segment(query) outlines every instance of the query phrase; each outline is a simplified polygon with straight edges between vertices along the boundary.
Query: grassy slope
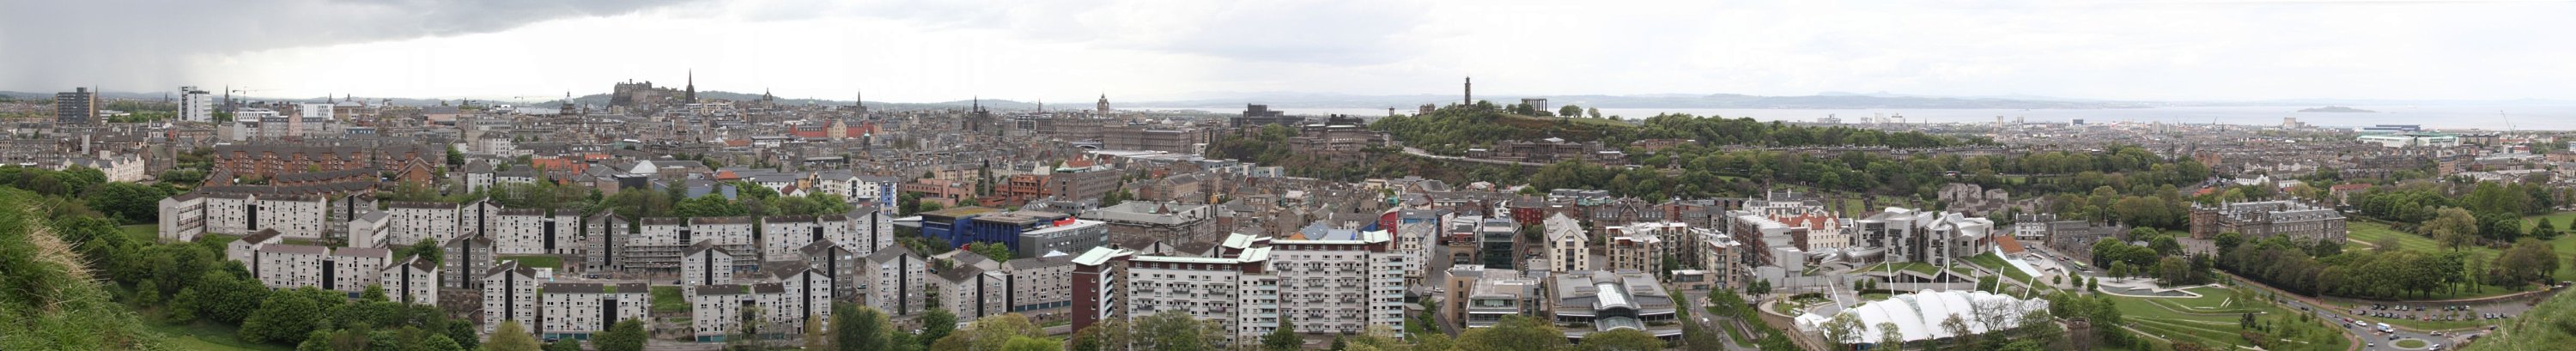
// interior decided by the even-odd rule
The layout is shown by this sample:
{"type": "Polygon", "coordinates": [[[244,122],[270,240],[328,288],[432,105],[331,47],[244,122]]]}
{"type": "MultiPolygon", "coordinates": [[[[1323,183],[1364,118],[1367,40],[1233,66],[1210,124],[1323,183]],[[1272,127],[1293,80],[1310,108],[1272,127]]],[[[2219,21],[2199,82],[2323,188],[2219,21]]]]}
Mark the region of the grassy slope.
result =
{"type": "Polygon", "coordinates": [[[652,302],[651,310],[655,312],[687,312],[691,307],[682,295],[681,287],[673,286],[652,286],[651,290],[652,302]]]}
{"type": "Polygon", "coordinates": [[[161,323],[147,323],[147,329],[170,336],[166,345],[181,350],[252,351],[286,351],[292,348],[276,345],[246,343],[236,338],[238,328],[210,323],[202,323],[191,325],[176,325],[161,323]]]}
{"type": "Polygon", "coordinates": [[[2538,305],[2533,309],[2500,326],[2499,331],[2485,337],[2463,349],[2473,351],[2504,350],[2540,350],[2563,349],[2568,345],[2576,345],[2576,331],[2560,327],[2560,325],[2576,325],[2576,294],[2561,294],[2538,305]]]}
{"type": "MultiPolygon", "coordinates": [[[[2238,335],[2240,315],[2250,312],[2268,315],[2296,315],[2278,306],[2258,301],[2239,301],[2234,296],[2234,292],[2228,289],[2204,287],[2187,290],[2202,295],[2194,298],[2167,298],[2113,297],[2119,301],[2119,308],[2127,320],[2136,323],[2135,327],[2150,334],[2182,341],[2189,341],[2204,345],[2233,345],[2244,344],[2244,339],[2238,335]]],[[[2316,348],[2322,350],[2344,350],[2346,345],[2335,345],[2316,348]]]]}

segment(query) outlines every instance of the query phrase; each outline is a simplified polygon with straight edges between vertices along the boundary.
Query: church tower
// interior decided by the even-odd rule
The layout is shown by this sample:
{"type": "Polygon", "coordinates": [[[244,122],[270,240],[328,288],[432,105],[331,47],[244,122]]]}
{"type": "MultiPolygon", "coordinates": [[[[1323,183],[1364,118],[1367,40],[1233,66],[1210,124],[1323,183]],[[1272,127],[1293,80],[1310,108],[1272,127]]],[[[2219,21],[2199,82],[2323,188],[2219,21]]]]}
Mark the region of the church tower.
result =
{"type": "Polygon", "coordinates": [[[693,68],[688,74],[685,89],[685,103],[694,104],[698,103],[694,87],[694,79],[693,68]]]}
{"type": "Polygon", "coordinates": [[[1466,77],[1464,84],[1464,100],[1462,101],[1462,105],[1473,105],[1475,102],[1472,97],[1472,77],[1466,77]]]}
{"type": "Polygon", "coordinates": [[[1103,116],[1109,115],[1111,111],[1110,104],[1103,93],[1096,103],[1096,113],[1103,116]]]}

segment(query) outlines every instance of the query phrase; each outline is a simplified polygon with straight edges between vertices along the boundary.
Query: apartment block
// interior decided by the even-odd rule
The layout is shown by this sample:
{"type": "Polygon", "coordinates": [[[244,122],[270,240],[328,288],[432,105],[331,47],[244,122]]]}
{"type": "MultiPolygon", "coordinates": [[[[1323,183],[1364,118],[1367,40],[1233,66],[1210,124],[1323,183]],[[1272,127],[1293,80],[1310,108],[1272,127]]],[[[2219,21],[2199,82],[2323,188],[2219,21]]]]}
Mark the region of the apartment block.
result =
{"type": "Polygon", "coordinates": [[[1630,270],[1646,272],[1664,272],[1680,267],[1668,267],[1664,265],[1666,258],[1679,259],[1671,255],[1663,236],[1651,226],[1621,226],[1607,228],[1604,246],[1608,257],[1606,270],[1630,270]],[[1636,227],[1642,230],[1626,230],[1630,227],[1636,227]]]}
{"type": "Polygon", "coordinates": [[[969,265],[960,266],[937,272],[931,281],[931,290],[940,294],[941,308],[949,311],[961,320],[972,320],[1009,312],[1008,300],[1010,276],[1006,271],[988,270],[969,265]]]}
{"type": "Polygon", "coordinates": [[[262,231],[245,236],[226,244],[226,258],[231,261],[242,262],[256,273],[256,252],[267,245],[279,244],[283,242],[283,238],[275,231],[262,231]]]}
{"type": "Polygon", "coordinates": [[[347,224],[347,228],[343,233],[350,247],[373,247],[406,246],[411,243],[396,243],[391,240],[391,218],[388,212],[375,210],[371,208],[362,211],[358,215],[351,217],[347,224]]]}
{"type": "Polygon", "coordinates": [[[728,250],[714,245],[708,241],[701,241],[685,251],[681,260],[680,281],[681,285],[711,285],[734,284],[735,268],[737,259],[728,250]]]}
{"type": "Polygon", "coordinates": [[[868,271],[862,274],[869,280],[866,301],[868,305],[892,316],[904,316],[926,311],[925,284],[929,273],[924,258],[900,246],[890,246],[867,257],[865,267],[868,271]]]}
{"type": "Polygon", "coordinates": [[[1455,326],[1467,328],[1484,328],[1498,325],[1505,316],[1518,315],[1531,316],[1542,315],[1548,306],[1542,287],[1548,272],[1534,270],[1529,277],[1518,271],[1491,269],[1478,265],[1458,265],[1447,271],[1448,281],[1444,284],[1446,296],[1442,300],[1442,311],[1455,326]]]}
{"type": "Polygon", "coordinates": [[[833,216],[843,220],[836,223],[827,223],[815,216],[774,216],[758,218],[762,242],[760,246],[760,254],[764,261],[782,261],[791,259],[801,254],[800,249],[815,242],[847,235],[841,232],[852,228],[846,222],[846,216],[833,216]]]}
{"type": "Polygon", "coordinates": [[[1271,240],[1269,254],[1279,282],[1277,305],[1281,314],[1296,321],[1300,332],[1358,334],[1373,324],[1403,331],[1405,282],[1403,270],[1411,256],[1396,251],[1392,235],[1385,231],[1368,231],[1298,239],[1271,240]]]}
{"type": "Polygon", "coordinates": [[[746,306],[754,306],[757,302],[752,295],[751,285],[726,284],[724,285],[708,285],[685,287],[692,310],[691,331],[694,340],[698,342],[722,342],[739,328],[744,319],[742,313],[746,306]]]}
{"type": "Polygon", "coordinates": [[[460,225],[466,220],[461,216],[462,212],[460,204],[439,202],[387,201],[386,210],[390,223],[388,231],[391,242],[400,245],[409,245],[424,239],[445,243],[461,234],[460,225]]]}
{"type": "Polygon", "coordinates": [[[650,293],[647,283],[602,284],[598,283],[548,283],[543,285],[540,296],[541,304],[539,317],[543,320],[533,332],[541,339],[558,340],[588,340],[596,334],[604,332],[614,324],[625,319],[649,319],[650,293]]]}
{"type": "Polygon", "coordinates": [[[1579,221],[1560,213],[1547,218],[1543,223],[1546,243],[1545,254],[1546,270],[1558,272],[1591,270],[1590,237],[1579,221]]]}
{"type": "Polygon", "coordinates": [[[539,295],[542,282],[538,280],[534,269],[519,266],[516,261],[505,261],[480,275],[482,298],[482,332],[488,334],[504,320],[514,320],[525,326],[540,326],[538,316],[540,312],[539,295]]]}
{"type": "Polygon", "coordinates": [[[692,245],[702,242],[710,243],[744,259],[737,261],[737,266],[744,271],[755,270],[760,261],[759,256],[761,248],[758,244],[760,238],[755,235],[755,221],[753,217],[701,217],[690,219],[687,242],[692,245]]]}
{"type": "Polygon", "coordinates": [[[691,327],[693,339],[699,342],[724,342],[743,327],[746,321],[757,321],[760,325],[760,337],[777,338],[802,333],[804,321],[809,317],[821,320],[828,318],[828,313],[810,314],[801,311],[819,307],[823,310],[829,310],[810,290],[791,289],[788,283],[770,282],[771,283],[708,285],[688,287],[686,293],[693,308],[691,327]]]}
{"type": "Polygon", "coordinates": [[[855,254],[861,256],[871,255],[877,250],[894,245],[893,232],[893,215],[882,207],[862,206],[847,214],[822,216],[819,220],[827,224],[834,223],[845,223],[847,227],[836,236],[832,236],[833,232],[826,230],[827,238],[855,254]]]}
{"type": "Polygon", "coordinates": [[[627,247],[626,240],[631,240],[633,235],[627,231],[632,227],[624,218],[617,216],[611,211],[604,211],[581,220],[582,245],[584,249],[583,264],[585,271],[602,272],[613,272],[622,271],[621,249],[627,247]]]}
{"type": "Polygon", "coordinates": [[[233,194],[210,194],[205,196],[204,217],[206,221],[203,233],[234,234],[254,233],[264,230],[274,230],[284,237],[303,239],[321,239],[328,230],[325,225],[327,199],[317,195],[278,194],[268,195],[233,194]]]}
{"type": "MultiPolygon", "coordinates": [[[[457,237],[447,241],[442,245],[444,258],[442,270],[453,272],[486,272],[496,267],[492,249],[493,245],[490,240],[480,237],[457,237]]],[[[441,283],[444,288],[471,289],[480,288],[484,282],[483,277],[460,274],[448,274],[448,281],[441,283]]]]}
{"type": "Polygon", "coordinates": [[[860,284],[860,273],[864,270],[862,266],[865,256],[850,251],[833,241],[827,239],[809,245],[800,250],[799,257],[803,258],[804,267],[812,268],[815,272],[831,279],[832,284],[828,287],[827,296],[835,300],[854,300],[861,295],[857,288],[860,284]]]}
{"type": "Polygon", "coordinates": [[[331,250],[327,247],[286,244],[269,244],[260,246],[253,254],[254,258],[250,267],[252,273],[266,286],[272,289],[290,289],[300,287],[322,287],[325,280],[324,274],[329,271],[324,263],[331,250]]]}
{"type": "Polygon", "coordinates": [[[832,315],[832,304],[838,300],[834,292],[838,279],[821,270],[810,267],[793,267],[772,275],[771,279],[776,281],[782,286],[782,290],[790,294],[784,301],[784,306],[771,310],[772,318],[784,323],[777,326],[788,327],[780,330],[802,331],[808,315],[814,320],[828,323],[832,315]]]}
{"type": "Polygon", "coordinates": [[[494,243],[494,249],[497,254],[510,255],[558,255],[579,252],[574,242],[580,226],[579,217],[569,212],[551,215],[542,209],[500,209],[497,213],[487,235],[494,243]]]}
{"type": "Polygon", "coordinates": [[[175,195],[158,201],[158,236],[162,241],[177,242],[191,242],[206,231],[206,200],[201,193],[191,192],[175,195]]]}
{"type": "Polygon", "coordinates": [[[335,248],[323,263],[326,274],[319,285],[322,289],[338,291],[354,296],[364,293],[368,286],[379,284],[384,270],[393,263],[393,253],[391,249],[364,247],[335,248]]]}
{"type": "Polygon", "coordinates": [[[405,257],[381,271],[378,281],[394,301],[413,304],[436,305],[438,300],[440,267],[416,255],[405,257]]]}
{"type": "Polygon", "coordinates": [[[1008,300],[1009,312],[1019,313],[1041,320],[1061,320],[1069,310],[1072,293],[1071,278],[1074,271],[1073,256],[1059,255],[1050,257],[1015,259],[1002,264],[1003,269],[1009,273],[1010,279],[1008,300]]]}

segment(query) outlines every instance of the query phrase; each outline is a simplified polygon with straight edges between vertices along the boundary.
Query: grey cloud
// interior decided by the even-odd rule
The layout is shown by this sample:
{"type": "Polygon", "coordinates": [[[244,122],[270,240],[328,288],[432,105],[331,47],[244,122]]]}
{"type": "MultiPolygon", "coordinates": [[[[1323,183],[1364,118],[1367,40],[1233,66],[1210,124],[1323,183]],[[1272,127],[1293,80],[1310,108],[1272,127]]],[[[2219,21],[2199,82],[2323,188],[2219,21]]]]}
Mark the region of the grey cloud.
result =
{"type": "Polygon", "coordinates": [[[215,82],[189,82],[182,61],[192,55],[230,53],[296,47],[341,44],[495,32],[553,19],[628,13],[689,0],[404,0],[382,1],[307,0],[177,1],[111,0],[50,1],[44,0],[9,0],[0,10],[0,59],[0,88],[45,90],[98,84],[117,91],[153,91],[181,84],[220,84],[215,82]]]}

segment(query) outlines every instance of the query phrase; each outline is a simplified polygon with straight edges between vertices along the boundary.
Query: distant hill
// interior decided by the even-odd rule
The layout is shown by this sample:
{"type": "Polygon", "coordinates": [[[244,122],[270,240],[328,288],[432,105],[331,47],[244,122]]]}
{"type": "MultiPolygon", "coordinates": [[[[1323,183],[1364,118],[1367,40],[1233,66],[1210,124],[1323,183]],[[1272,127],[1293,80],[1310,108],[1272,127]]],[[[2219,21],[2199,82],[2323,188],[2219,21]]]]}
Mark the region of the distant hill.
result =
{"type": "MultiPolygon", "coordinates": [[[[1763,96],[1731,94],[1685,95],[1573,95],[1531,96],[1509,95],[1481,96],[1477,99],[1502,104],[1518,103],[1521,98],[1548,98],[1553,105],[1561,106],[1569,104],[1601,108],[1961,108],[2073,109],[2136,108],[2154,106],[2148,103],[2064,99],[2050,100],[1992,98],[1967,98],[1842,94],[1791,96],[1763,96]]],[[[1460,102],[1456,95],[1403,95],[1381,96],[1304,94],[1282,94],[1233,99],[1215,99],[1137,102],[1130,105],[1159,107],[1237,109],[1246,103],[1267,104],[1276,108],[1326,108],[1391,107],[1406,109],[1423,104],[1450,104],[1460,102]]]]}

